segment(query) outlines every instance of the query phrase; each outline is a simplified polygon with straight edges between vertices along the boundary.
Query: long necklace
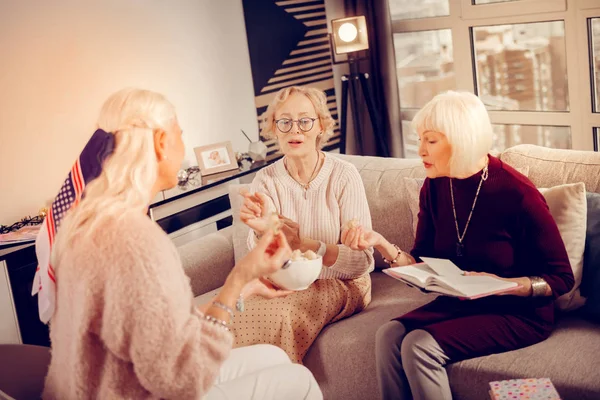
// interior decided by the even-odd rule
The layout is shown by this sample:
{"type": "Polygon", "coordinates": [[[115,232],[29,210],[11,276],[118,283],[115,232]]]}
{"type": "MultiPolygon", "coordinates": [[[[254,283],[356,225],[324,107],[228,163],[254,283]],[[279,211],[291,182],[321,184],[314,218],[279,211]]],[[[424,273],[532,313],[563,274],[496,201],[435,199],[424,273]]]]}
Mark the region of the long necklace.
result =
{"type": "MultiPolygon", "coordinates": [[[[296,180],[302,187],[304,190],[305,196],[305,200],[307,197],[307,192],[310,187],[311,182],[315,179],[317,170],[320,161],[321,155],[320,151],[316,153],[318,153],[318,157],[315,166],[311,175],[309,179],[306,183],[302,183],[296,180]]],[[[290,173],[287,164],[287,158],[284,158],[284,165],[289,174],[290,173]]]]}
{"type": "Polygon", "coordinates": [[[456,255],[459,257],[463,257],[464,247],[463,241],[467,231],[480,191],[482,184],[488,177],[488,168],[487,163],[482,172],[481,179],[478,186],[475,197],[462,235],[460,234],[457,217],[453,192],[452,177],[450,180],[450,187],[454,219],[457,237],[456,250],[456,255]]]}

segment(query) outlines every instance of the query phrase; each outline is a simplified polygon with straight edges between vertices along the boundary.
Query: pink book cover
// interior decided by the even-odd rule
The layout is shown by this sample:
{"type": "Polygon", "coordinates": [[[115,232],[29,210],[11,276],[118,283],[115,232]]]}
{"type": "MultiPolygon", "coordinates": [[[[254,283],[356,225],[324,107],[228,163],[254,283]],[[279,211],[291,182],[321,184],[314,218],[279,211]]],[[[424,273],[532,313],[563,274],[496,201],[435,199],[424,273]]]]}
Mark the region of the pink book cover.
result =
{"type": "Polygon", "coordinates": [[[530,378],[528,379],[516,379],[490,382],[490,395],[492,400],[512,400],[516,399],[521,400],[560,400],[560,397],[549,378],[530,378]]]}

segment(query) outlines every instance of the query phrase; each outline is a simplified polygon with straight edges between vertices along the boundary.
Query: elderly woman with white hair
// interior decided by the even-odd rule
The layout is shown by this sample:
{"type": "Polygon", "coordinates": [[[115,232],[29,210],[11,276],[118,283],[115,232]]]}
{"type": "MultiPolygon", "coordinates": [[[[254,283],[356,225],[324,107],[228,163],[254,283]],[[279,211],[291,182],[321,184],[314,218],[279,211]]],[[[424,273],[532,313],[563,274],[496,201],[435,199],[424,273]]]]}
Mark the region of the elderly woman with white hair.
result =
{"type": "Polygon", "coordinates": [[[329,111],[325,94],[318,89],[305,87],[290,87],[278,91],[266,112],[262,129],[263,136],[277,139],[284,158],[258,172],[241,210],[241,219],[252,228],[247,243],[251,249],[267,227],[266,217],[272,209],[282,216],[284,232],[292,249],[304,252],[310,250],[323,257],[323,268],[318,280],[305,290],[293,292],[286,296],[270,300],[256,297],[247,300],[245,312],[235,322],[233,326],[236,336],[236,347],[260,343],[274,344],[284,349],[293,361],[300,363],[311,345],[325,325],[349,316],[364,309],[371,301],[371,283],[369,273],[373,268],[373,249],[353,250],[340,244],[342,227],[355,219],[364,226],[371,228],[371,219],[363,184],[357,169],[350,163],[328,154],[321,150],[333,133],[334,122],[329,111]]]}
{"type": "Polygon", "coordinates": [[[527,178],[497,158],[489,155],[492,143],[492,127],[485,107],[477,96],[465,92],[448,92],[435,97],[418,112],[413,122],[420,139],[419,154],[428,175],[421,190],[416,241],[409,255],[374,231],[360,227],[344,232],[344,243],[355,249],[375,247],[392,266],[401,266],[415,263],[422,256],[450,259],[468,274],[486,275],[519,284],[509,295],[487,297],[469,301],[443,296],[382,326],[377,332],[376,343],[377,374],[382,397],[386,399],[452,399],[445,365],[458,361],[522,348],[544,340],[551,334],[554,323],[554,300],[572,289],[574,279],[565,247],[543,196],[527,178]]]}

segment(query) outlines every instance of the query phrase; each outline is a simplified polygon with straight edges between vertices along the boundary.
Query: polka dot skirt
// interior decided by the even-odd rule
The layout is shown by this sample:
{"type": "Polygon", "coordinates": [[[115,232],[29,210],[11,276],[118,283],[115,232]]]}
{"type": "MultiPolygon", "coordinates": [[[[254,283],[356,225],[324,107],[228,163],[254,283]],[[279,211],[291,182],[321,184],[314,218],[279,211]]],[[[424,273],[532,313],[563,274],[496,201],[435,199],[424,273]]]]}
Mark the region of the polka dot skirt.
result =
{"type": "Polygon", "coordinates": [[[235,335],[234,347],[241,347],[263,343],[275,345],[283,349],[293,362],[300,363],[319,333],[327,324],[338,321],[363,310],[371,302],[371,282],[369,274],[353,280],[325,279],[316,280],[307,290],[292,293],[285,297],[269,300],[258,296],[254,296],[246,300],[244,313],[236,316],[233,325],[233,331],[235,335]]]}

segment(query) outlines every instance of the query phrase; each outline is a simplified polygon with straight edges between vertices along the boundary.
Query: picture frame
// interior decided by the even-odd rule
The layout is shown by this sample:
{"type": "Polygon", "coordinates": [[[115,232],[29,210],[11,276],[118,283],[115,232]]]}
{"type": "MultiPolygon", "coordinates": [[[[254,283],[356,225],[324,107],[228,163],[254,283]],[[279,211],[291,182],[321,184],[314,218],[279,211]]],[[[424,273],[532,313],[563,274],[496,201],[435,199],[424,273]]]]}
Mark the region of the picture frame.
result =
{"type": "Polygon", "coordinates": [[[198,163],[199,168],[202,176],[211,175],[237,169],[239,168],[230,140],[205,146],[195,147],[194,150],[198,163]]]}

